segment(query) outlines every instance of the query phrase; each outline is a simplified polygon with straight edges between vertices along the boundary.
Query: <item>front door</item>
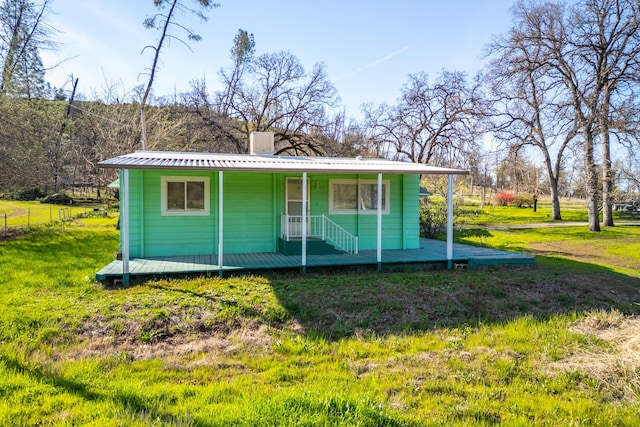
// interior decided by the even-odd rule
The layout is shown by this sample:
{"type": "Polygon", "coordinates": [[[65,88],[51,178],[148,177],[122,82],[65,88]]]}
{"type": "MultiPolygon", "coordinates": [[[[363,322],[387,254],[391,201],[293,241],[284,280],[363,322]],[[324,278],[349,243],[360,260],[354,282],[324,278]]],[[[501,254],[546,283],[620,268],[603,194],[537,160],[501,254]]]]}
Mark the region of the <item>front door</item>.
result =
{"type": "MultiPolygon", "coordinates": [[[[302,184],[302,178],[294,177],[290,177],[286,179],[286,213],[289,219],[289,237],[302,237],[302,204],[303,199],[302,184]]],[[[306,213],[307,219],[310,211],[309,197],[310,193],[309,180],[307,180],[307,200],[306,213]]],[[[309,232],[310,225],[308,220],[307,223],[307,232],[309,232]]]]}

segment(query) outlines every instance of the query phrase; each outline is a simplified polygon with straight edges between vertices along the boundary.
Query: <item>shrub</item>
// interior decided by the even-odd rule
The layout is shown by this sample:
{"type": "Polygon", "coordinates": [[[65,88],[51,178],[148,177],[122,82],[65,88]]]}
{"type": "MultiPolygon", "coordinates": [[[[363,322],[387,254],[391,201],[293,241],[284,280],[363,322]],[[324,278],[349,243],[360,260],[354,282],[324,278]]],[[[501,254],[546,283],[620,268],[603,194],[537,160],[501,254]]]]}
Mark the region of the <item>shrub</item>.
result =
{"type": "Polygon", "coordinates": [[[41,198],[45,196],[44,192],[38,188],[29,188],[31,189],[26,189],[18,191],[13,195],[13,200],[24,201],[33,201],[41,198]]]}
{"type": "Polygon", "coordinates": [[[508,190],[504,190],[499,193],[493,196],[494,201],[500,206],[506,206],[514,202],[515,198],[514,194],[510,191],[508,190]]]}
{"type": "Polygon", "coordinates": [[[73,202],[72,198],[67,195],[63,193],[57,193],[47,196],[41,200],[41,203],[46,203],[64,205],[69,205],[73,203],[73,202]]]}
{"type": "MultiPolygon", "coordinates": [[[[420,205],[420,230],[426,238],[435,239],[440,234],[445,231],[447,223],[447,205],[446,201],[431,197],[423,199],[420,205]]],[[[473,211],[466,211],[465,213],[461,207],[463,200],[456,198],[453,202],[453,211],[454,223],[465,222],[465,217],[473,217],[476,213],[473,211]]]]}
{"type": "Polygon", "coordinates": [[[447,220],[447,208],[446,203],[440,201],[426,200],[420,204],[420,231],[424,233],[424,237],[431,239],[435,238],[445,229],[447,220]]]}
{"type": "Polygon", "coordinates": [[[532,208],[533,206],[533,195],[526,193],[521,193],[515,197],[513,202],[515,206],[519,207],[520,208],[532,208]]]}

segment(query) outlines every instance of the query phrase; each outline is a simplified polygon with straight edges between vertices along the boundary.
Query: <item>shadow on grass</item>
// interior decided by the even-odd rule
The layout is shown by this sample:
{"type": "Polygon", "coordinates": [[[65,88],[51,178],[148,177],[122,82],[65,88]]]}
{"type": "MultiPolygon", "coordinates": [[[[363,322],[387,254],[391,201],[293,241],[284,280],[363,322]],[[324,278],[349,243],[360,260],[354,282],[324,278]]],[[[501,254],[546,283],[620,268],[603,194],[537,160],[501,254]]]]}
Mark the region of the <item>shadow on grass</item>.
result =
{"type": "Polygon", "coordinates": [[[316,335],[332,339],[354,336],[364,332],[385,335],[427,330],[439,327],[457,327],[481,323],[501,323],[525,316],[531,316],[537,319],[546,319],[552,316],[602,309],[617,309],[624,313],[640,313],[640,279],[617,273],[608,268],[569,260],[539,257],[537,266],[524,268],[487,268],[475,270],[428,271],[422,272],[336,274],[308,275],[304,277],[271,276],[270,282],[281,304],[295,320],[301,324],[308,335],[316,335]]]}
{"type": "Polygon", "coordinates": [[[52,372],[48,372],[46,369],[36,366],[32,367],[14,358],[4,355],[0,355],[0,362],[5,365],[6,369],[31,378],[39,382],[44,382],[49,383],[70,393],[78,396],[86,400],[97,400],[103,397],[99,394],[88,389],[85,384],[70,380],[52,372]]]}
{"type": "MultiPolygon", "coordinates": [[[[110,393],[101,393],[90,390],[86,384],[67,378],[62,375],[38,366],[30,366],[16,359],[6,355],[0,355],[0,361],[5,367],[7,371],[28,377],[37,382],[50,384],[63,391],[89,401],[112,401],[117,404],[135,419],[150,419],[165,425],[178,425],[185,424],[183,418],[157,411],[149,401],[148,396],[143,396],[131,390],[117,390],[110,393]]],[[[197,425],[208,426],[206,422],[198,420],[197,425]]]]}

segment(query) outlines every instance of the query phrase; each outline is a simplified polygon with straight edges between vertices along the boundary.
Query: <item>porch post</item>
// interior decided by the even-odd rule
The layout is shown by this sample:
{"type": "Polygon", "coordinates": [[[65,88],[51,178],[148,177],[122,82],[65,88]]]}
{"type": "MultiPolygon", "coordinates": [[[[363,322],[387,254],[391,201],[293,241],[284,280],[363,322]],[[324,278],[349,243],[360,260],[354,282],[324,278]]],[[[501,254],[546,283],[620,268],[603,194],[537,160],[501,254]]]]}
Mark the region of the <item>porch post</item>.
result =
{"type": "Polygon", "coordinates": [[[130,268],[129,264],[130,258],[130,248],[129,223],[130,219],[129,204],[129,169],[122,169],[122,178],[120,184],[120,196],[121,202],[120,211],[120,225],[122,252],[123,274],[122,280],[124,284],[129,284],[130,274],[130,268]]]}
{"type": "Polygon", "coordinates": [[[302,179],[302,234],[301,246],[302,264],[302,273],[306,273],[307,241],[307,172],[303,172],[302,179]]]}
{"type": "Polygon", "coordinates": [[[448,177],[448,183],[447,206],[447,263],[448,269],[451,269],[453,265],[453,181],[453,176],[451,173],[448,177]]]}
{"type": "Polygon", "coordinates": [[[218,174],[218,181],[219,185],[218,194],[218,260],[219,276],[223,276],[223,222],[224,211],[223,202],[224,199],[223,194],[223,171],[220,170],[218,174]]]}
{"type": "Polygon", "coordinates": [[[377,188],[377,263],[379,272],[382,268],[382,193],[382,173],[378,173],[377,188]]]}

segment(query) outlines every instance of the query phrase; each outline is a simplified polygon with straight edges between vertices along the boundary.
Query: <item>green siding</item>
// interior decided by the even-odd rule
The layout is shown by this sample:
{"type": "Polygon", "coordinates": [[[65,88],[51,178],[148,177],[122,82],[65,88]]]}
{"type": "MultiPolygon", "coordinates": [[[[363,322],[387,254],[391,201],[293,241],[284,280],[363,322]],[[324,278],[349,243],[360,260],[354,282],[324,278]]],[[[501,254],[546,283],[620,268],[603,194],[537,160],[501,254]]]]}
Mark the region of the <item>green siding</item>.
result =
{"type": "MultiPolygon", "coordinates": [[[[390,212],[382,215],[382,249],[403,249],[403,208],[404,190],[402,185],[403,175],[383,175],[383,181],[389,181],[390,188],[389,193],[390,212]]],[[[350,215],[334,214],[328,215],[331,219],[352,233],[359,236],[359,249],[364,250],[377,249],[377,214],[371,214],[356,214],[350,215]]],[[[318,207],[328,213],[328,195],[329,181],[333,179],[356,179],[377,181],[377,175],[357,175],[341,174],[339,175],[328,175],[312,176],[320,181],[323,194],[323,204],[318,207]]],[[[416,243],[413,247],[417,248],[420,244],[416,243]]]]}
{"type": "Polygon", "coordinates": [[[195,255],[215,252],[217,237],[217,174],[208,172],[204,173],[194,173],[171,171],[141,170],[131,170],[130,174],[131,188],[131,220],[130,224],[131,238],[131,256],[143,256],[150,257],[176,255],[195,255]],[[207,216],[162,216],[160,202],[160,178],[167,175],[172,176],[208,176],[211,205],[211,213],[207,216]],[[144,203],[134,203],[141,190],[144,195],[144,203]],[[138,243],[134,251],[134,241],[138,243]],[[133,195],[134,187],[138,193],[133,195]]]}
{"type": "Polygon", "coordinates": [[[276,241],[273,237],[273,229],[280,220],[279,216],[274,219],[273,198],[273,175],[268,173],[225,172],[224,177],[224,253],[276,252],[276,241]]]}
{"type": "MultiPolygon", "coordinates": [[[[218,237],[218,172],[130,170],[130,253],[132,257],[152,257],[209,254],[217,253],[218,237]],[[208,176],[210,180],[210,214],[206,216],[161,216],[161,176],[208,176]]],[[[224,172],[224,254],[268,252],[277,252],[277,239],[280,235],[280,217],[286,212],[285,201],[285,183],[287,177],[300,177],[301,173],[272,173],[224,172]]],[[[419,247],[419,175],[384,175],[382,180],[388,180],[390,185],[389,198],[390,212],[383,215],[383,249],[413,249],[419,247]]],[[[324,214],[353,234],[358,235],[361,250],[377,249],[377,214],[329,215],[329,182],[333,179],[350,179],[377,180],[377,175],[333,174],[308,174],[309,181],[310,213],[314,215],[324,214]]]]}
{"type": "Polygon", "coordinates": [[[144,255],[141,245],[143,240],[141,225],[142,216],[141,201],[143,197],[142,182],[141,176],[142,178],[143,171],[139,170],[129,170],[129,210],[130,214],[129,221],[129,235],[130,233],[129,244],[130,256],[135,257],[144,255]]]}
{"type": "Polygon", "coordinates": [[[420,243],[419,236],[419,187],[420,175],[403,175],[403,199],[402,204],[404,249],[410,249],[419,248],[420,243]]]}

